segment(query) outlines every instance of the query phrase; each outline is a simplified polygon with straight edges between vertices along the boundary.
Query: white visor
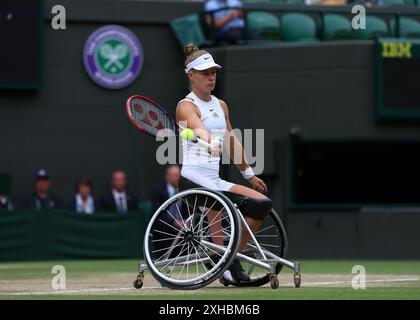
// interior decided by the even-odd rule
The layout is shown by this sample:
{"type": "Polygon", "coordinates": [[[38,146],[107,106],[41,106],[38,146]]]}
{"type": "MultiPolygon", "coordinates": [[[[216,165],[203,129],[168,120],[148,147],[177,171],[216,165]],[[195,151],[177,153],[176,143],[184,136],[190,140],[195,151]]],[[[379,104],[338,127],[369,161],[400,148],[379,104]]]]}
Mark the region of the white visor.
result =
{"type": "Polygon", "coordinates": [[[213,57],[209,54],[204,54],[188,64],[187,65],[185,71],[185,73],[187,73],[192,69],[198,70],[199,71],[208,69],[213,67],[220,68],[221,68],[221,66],[215,63],[213,57]]]}

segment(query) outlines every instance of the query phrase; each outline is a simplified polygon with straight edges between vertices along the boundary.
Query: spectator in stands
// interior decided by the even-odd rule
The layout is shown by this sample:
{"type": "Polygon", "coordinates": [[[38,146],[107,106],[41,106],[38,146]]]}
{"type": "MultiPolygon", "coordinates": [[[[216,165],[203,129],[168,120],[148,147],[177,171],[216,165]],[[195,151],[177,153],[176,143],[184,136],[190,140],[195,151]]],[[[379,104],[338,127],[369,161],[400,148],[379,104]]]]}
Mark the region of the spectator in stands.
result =
{"type": "Polygon", "coordinates": [[[347,0],[305,0],[305,4],[308,5],[318,5],[335,6],[345,5],[347,4],[347,0]]]}
{"type": "Polygon", "coordinates": [[[180,169],[178,165],[170,165],[166,170],[165,177],[165,181],[162,185],[155,187],[152,193],[152,208],[154,212],[167,200],[178,192],[178,185],[180,177],[180,169]]]}
{"type": "Polygon", "coordinates": [[[96,203],[92,193],[93,189],[92,183],[89,179],[81,178],[76,183],[75,195],[73,201],[70,206],[72,210],[79,213],[92,214],[95,212],[96,207],[96,203]]]}
{"type": "Polygon", "coordinates": [[[245,30],[244,12],[240,9],[228,9],[230,8],[239,8],[243,6],[240,0],[208,0],[205,4],[204,8],[205,12],[209,12],[224,8],[228,8],[224,10],[217,11],[212,14],[207,15],[206,22],[211,27],[215,27],[216,31],[215,38],[217,42],[226,41],[231,44],[235,44],[239,40],[243,39],[254,40],[260,40],[261,38],[256,34],[250,30],[245,30]]]}
{"type": "Polygon", "coordinates": [[[15,207],[11,199],[8,195],[0,195],[0,211],[12,211],[15,207]]]}
{"type": "Polygon", "coordinates": [[[366,7],[380,6],[383,5],[383,0],[348,0],[347,3],[347,4],[356,5],[362,5],[366,7]]]}
{"type": "Polygon", "coordinates": [[[10,192],[13,179],[11,175],[9,174],[0,174],[0,211],[10,211],[14,209],[15,207],[13,202],[11,198],[10,197],[10,192]]]}
{"type": "Polygon", "coordinates": [[[99,205],[101,211],[115,211],[121,213],[125,213],[129,211],[133,211],[138,209],[138,201],[136,197],[132,194],[126,191],[126,174],[122,171],[116,171],[112,173],[111,184],[112,190],[107,194],[101,198],[99,205]]]}
{"type": "Polygon", "coordinates": [[[24,200],[23,204],[23,208],[40,210],[49,209],[55,209],[62,208],[62,202],[59,197],[50,192],[51,183],[50,178],[48,174],[45,169],[41,169],[36,172],[35,177],[35,183],[34,187],[35,189],[33,193],[24,200]]]}

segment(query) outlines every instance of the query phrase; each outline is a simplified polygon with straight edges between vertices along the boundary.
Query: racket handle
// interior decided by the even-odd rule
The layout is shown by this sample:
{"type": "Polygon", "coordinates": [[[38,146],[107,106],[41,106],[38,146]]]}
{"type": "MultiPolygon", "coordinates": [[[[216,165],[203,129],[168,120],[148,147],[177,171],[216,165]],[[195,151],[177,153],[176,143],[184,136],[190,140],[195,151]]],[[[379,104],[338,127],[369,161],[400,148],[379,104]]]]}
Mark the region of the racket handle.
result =
{"type": "Polygon", "coordinates": [[[197,137],[196,140],[191,141],[197,143],[200,145],[205,148],[210,155],[214,157],[219,156],[221,155],[221,151],[220,148],[218,149],[216,154],[212,153],[214,152],[216,152],[212,150],[212,145],[206,141],[201,139],[197,137]]]}
{"type": "Polygon", "coordinates": [[[211,144],[206,141],[203,140],[197,137],[195,141],[199,144],[205,148],[209,149],[210,151],[211,147],[211,144]]]}
{"type": "MultiPolygon", "coordinates": [[[[212,156],[216,156],[216,155],[213,155],[212,151],[212,145],[206,141],[201,139],[197,137],[195,141],[191,141],[197,143],[206,149],[208,153],[212,155],[212,156]]],[[[217,151],[217,156],[221,156],[221,151],[219,147],[218,153],[217,151]]]]}
{"type": "MultiPolygon", "coordinates": [[[[206,141],[201,139],[198,137],[196,137],[195,140],[191,140],[191,141],[199,144],[203,147],[209,150],[211,150],[211,144],[206,141]]],[[[178,124],[178,125],[180,129],[180,131],[184,130],[185,128],[182,126],[178,124]]]]}

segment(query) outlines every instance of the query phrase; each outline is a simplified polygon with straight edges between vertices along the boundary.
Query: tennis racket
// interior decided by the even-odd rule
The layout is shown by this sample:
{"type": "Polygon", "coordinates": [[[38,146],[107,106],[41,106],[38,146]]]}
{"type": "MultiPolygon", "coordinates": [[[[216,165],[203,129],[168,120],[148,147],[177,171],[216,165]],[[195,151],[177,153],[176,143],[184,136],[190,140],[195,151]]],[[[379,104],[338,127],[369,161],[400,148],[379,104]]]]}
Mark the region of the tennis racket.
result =
{"type": "MultiPolygon", "coordinates": [[[[164,137],[171,132],[175,133],[177,136],[184,128],[184,127],[176,123],[168,114],[165,109],[147,97],[138,95],[129,97],[126,103],[126,111],[130,121],[140,132],[153,137],[160,136],[164,137]]],[[[209,150],[211,149],[211,145],[207,142],[199,138],[196,138],[190,141],[198,143],[209,150]]]]}

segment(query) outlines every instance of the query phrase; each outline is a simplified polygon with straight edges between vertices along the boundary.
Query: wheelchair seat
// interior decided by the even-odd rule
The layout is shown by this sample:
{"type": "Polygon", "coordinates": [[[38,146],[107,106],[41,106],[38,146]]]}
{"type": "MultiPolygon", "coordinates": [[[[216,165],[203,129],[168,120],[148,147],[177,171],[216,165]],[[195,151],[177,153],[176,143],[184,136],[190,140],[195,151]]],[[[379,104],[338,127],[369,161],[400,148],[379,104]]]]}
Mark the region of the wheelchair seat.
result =
{"type": "MultiPolygon", "coordinates": [[[[243,214],[245,216],[258,220],[264,220],[265,217],[272,208],[272,201],[269,199],[258,199],[249,197],[232,192],[226,191],[221,192],[228,197],[239,209],[243,214]]],[[[201,188],[203,187],[181,176],[179,183],[179,190],[182,191],[189,189],[196,188],[201,188]]]]}

